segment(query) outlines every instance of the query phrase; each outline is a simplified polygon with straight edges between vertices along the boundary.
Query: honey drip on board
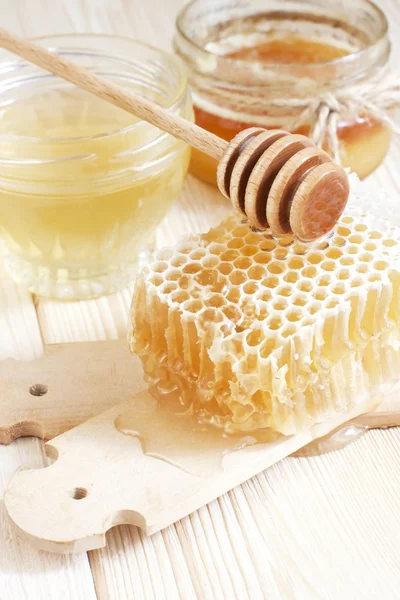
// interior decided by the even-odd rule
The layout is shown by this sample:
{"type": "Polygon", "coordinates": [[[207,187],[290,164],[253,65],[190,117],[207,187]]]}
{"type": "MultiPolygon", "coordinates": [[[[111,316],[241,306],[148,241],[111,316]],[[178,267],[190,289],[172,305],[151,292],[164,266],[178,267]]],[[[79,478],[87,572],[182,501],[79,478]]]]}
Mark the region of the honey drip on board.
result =
{"type": "Polygon", "coordinates": [[[190,474],[200,477],[207,477],[214,473],[223,471],[223,460],[226,455],[256,444],[265,444],[275,441],[283,436],[266,429],[249,433],[233,434],[227,434],[221,429],[210,424],[201,422],[201,417],[193,412],[192,407],[184,407],[172,393],[161,401],[147,393],[134,398],[130,410],[118,416],[115,421],[115,428],[122,433],[139,439],[144,453],[149,456],[162,460],[190,474]],[[192,457],[196,456],[195,465],[192,457]]]}
{"type": "MultiPolygon", "coordinates": [[[[140,441],[144,454],[163,461],[190,474],[200,477],[207,477],[223,470],[223,462],[226,455],[253,446],[275,442],[284,436],[267,429],[239,434],[229,434],[209,423],[202,423],[198,415],[193,412],[192,407],[184,407],[173,393],[168,393],[168,398],[160,401],[146,392],[133,399],[131,409],[118,416],[115,421],[115,428],[122,433],[136,438],[140,441]]],[[[313,441],[296,452],[291,456],[300,457],[317,456],[343,448],[363,435],[370,428],[349,423],[344,425],[327,435],[313,441]]]]}
{"type": "Polygon", "coordinates": [[[331,452],[343,449],[345,447],[358,439],[366,433],[370,428],[367,426],[358,425],[349,423],[338,428],[325,436],[314,440],[293,454],[292,456],[299,457],[306,457],[319,456],[331,452]]]}

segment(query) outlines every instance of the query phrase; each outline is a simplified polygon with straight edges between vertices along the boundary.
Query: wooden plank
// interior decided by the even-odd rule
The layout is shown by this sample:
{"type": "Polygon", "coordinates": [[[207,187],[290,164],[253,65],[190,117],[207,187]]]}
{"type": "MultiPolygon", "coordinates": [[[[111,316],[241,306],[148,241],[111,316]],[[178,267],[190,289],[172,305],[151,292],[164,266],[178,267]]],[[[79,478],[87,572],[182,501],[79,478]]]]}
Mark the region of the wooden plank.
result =
{"type": "MultiPolygon", "coordinates": [[[[7,517],[2,500],[0,500],[0,600],[13,600],[21,598],[45,599],[59,597],[60,589],[65,599],[85,598],[89,600],[95,597],[94,586],[86,554],[73,557],[64,557],[48,554],[38,551],[17,536],[7,517]]],[[[34,305],[31,296],[14,285],[4,273],[0,265],[0,329],[1,335],[0,360],[10,357],[28,360],[38,357],[42,352],[42,342],[34,305]]],[[[0,447],[0,499],[2,499],[5,488],[14,471],[22,464],[32,468],[45,467],[45,460],[42,441],[33,439],[19,440],[9,447],[0,447]]]]}
{"type": "MultiPolygon", "coordinates": [[[[398,555],[399,539],[398,512],[399,467],[397,459],[400,440],[398,430],[370,433],[341,452],[312,459],[288,459],[174,526],[149,538],[128,525],[109,531],[107,548],[89,554],[98,597],[105,600],[134,599],[193,599],[210,600],[227,598],[280,600],[287,598],[338,600],[342,598],[397,600],[400,569],[398,555]]],[[[2,24],[19,34],[42,35],[52,32],[95,31],[137,36],[159,46],[168,47],[176,11],[182,0],[102,0],[95,2],[80,0],[39,0],[29,3],[16,0],[2,0],[2,24]]],[[[74,304],[41,303],[38,307],[46,343],[108,339],[123,335],[129,297],[125,294],[116,298],[111,309],[108,300],[74,304]]],[[[215,224],[230,207],[209,187],[189,179],[182,198],[174,207],[161,229],[160,238],[164,243],[174,239],[175,233],[207,229],[209,213],[215,224]]],[[[48,587],[49,569],[46,575],[40,562],[17,562],[16,551],[12,549],[14,579],[29,581],[29,597],[58,597],[68,588],[63,577],[66,567],[55,568],[54,586],[48,587]]],[[[370,180],[391,192],[397,188],[398,154],[395,150],[385,162],[394,173],[389,177],[385,166],[370,180]]],[[[400,41],[400,8],[398,0],[383,0],[378,3],[390,13],[397,57],[400,41]]],[[[28,597],[27,587],[22,589],[14,580],[5,597],[0,581],[0,600],[28,597]]],[[[78,587],[74,599],[91,598],[78,587]]],[[[3,461],[0,447],[0,470],[3,461]]],[[[31,441],[23,440],[24,448],[31,441]]],[[[4,451],[13,451],[14,445],[4,451]]]]}
{"type": "MultiPolygon", "coordinates": [[[[62,597],[66,599],[74,600],[78,598],[91,600],[96,598],[91,572],[86,554],[71,556],[63,556],[46,553],[39,551],[16,535],[14,528],[11,528],[2,501],[0,507],[0,596],[2,600],[12,600],[30,598],[45,600],[62,597]]],[[[15,443],[11,446],[0,448],[0,496],[2,496],[9,479],[15,470],[22,464],[35,468],[42,467],[46,464],[42,449],[42,444],[39,440],[26,438],[15,443]]]]}
{"type": "MultiPolygon", "coordinates": [[[[339,478],[343,464],[351,465],[350,496],[357,492],[354,485],[358,465],[364,466],[363,457],[364,439],[344,450],[347,463],[333,455],[318,459],[288,460],[168,529],[150,538],[144,537],[136,528],[126,526],[111,530],[107,537],[107,548],[89,553],[99,598],[203,598],[278,599],[294,597],[338,599],[344,597],[374,597],[369,592],[382,582],[378,597],[395,598],[397,594],[393,585],[393,573],[399,573],[399,564],[390,572],[391,582],[376,575],[376,570],[365,578],[357,544],[351,544],[354,528],[348,526],[357,510],[353,500],[350,509],[346,511],[347,492],[342,485],[337,502],[345,514],[336,518],[336,530],[331,530],[329,511],[320,509],[329,507],[330,489],[323,493],[327,477],[339,478]],[[302,475],[303,463],[319,465],[319,469],[312,467],[310,479],[302,475]],[[354,558],[358,567],[358,577],[353,577],[347,568],[354,558]],[[320,559],[327,554],[334,558],[332,570],[329,562],[320,559]],[[323,561],[323,576],[317,575],[323,561]],[[285,510],[279,506],[283,497],[285,510]],[[340,552],[344,543],[347,553],[340,552]],[[318,517],[312,518],[314,508],[318,517]]],[[[107,4],[102,11],[85,7],[86,22],[94,23],[97,30],[131,35],[132,31],[142,38],[167,47],[178,2],[169,0],[167,12],[153,1],[151,11],[148,3],[128,2],[107,4]],[[141,23],[139,33],[135,23],[141,23]]],[[[209,224],[210,212],[216,223],[230,207],[207,186],[188,179],[183,195],[165,220],[161,230],[162,243],[173,241],[177,232],[204,230],[209,224]]],[[[42,324],[52,330],[51,342],[87,339],[94,339],[93,330],[108,321],[107,307],[101,307],[96,318],[85,315],[81,326],[66,336],[67,320],[56,318],[56,307],[46,302],[39,307],[42,324]],[[83,339],[81,332],[88,328],[92,336],[83,339]]],[[[382,470],[376,477],[374,489],[382,485],[391,488],[386,479],[386,465],[392,461],[390,471],[394,470],[393,457],[386,435],[381,435],[380,440],[383,447],[374,455],[382,470]]],[[[393,552],[398,529],[394,528],[372,552],[377,567],[386,565],[385,550],[393,552]]],[[[385,170],[381,167],[377,182],[377,189],[388,181],[385,170]]],[[[362,544],[369,549],[368,526],[362,527],[362,544]]],[[[392,498],[383,505],[386,512],[394,508],[392,498]]],[[[369,525],[375,530],[372,509],[369,525]]],[[[78,317],[81,308],[73,307],[74,316],[78,317]]],[[[365,440],[369,448],[371,437],[371,433],[365,440]]],[[[358,497],[359,504],[363,506],[363,497],[358,497]]],[[[382,499],[376,494],[377,504],[382,499]]]]}

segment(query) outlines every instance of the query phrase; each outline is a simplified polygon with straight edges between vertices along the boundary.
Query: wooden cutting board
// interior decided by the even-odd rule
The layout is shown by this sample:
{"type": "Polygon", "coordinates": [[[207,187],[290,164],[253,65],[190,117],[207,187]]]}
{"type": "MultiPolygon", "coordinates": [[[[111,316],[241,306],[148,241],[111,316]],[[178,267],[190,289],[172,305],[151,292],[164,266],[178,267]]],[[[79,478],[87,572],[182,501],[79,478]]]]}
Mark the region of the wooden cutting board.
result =
{"type": "MultiPolygon", "coordinates": [[[[181,425],[177,419],[159,418],[146,410],[155,401],[148,392],[142,392],[56,438],[45,446],[47,454],[55,462],[45,469],[17,471],[6,490],[4,501],[9,515],[21,534],[40,549],[62,553],[81,552],[105,546],[105,531],[118,524],[135,524],[151,534],[178,520],[285,457],[358,416],[356,410],[340,414],[309,431],[290,437],[279,437],[267,443],[254,445],[225,454],[221,449],[221,442],[210,444],[207,436],[181,425]],[[115,425],[121,422],[136,425],[141,438],[125,435],[115,425]]],[[[377,413],[354,421],[381,426],[400,423],[400,414],[396,392],[377,413]]],[[[98,382],[80,376],[75,378],[83,385],[79,393],[84,398],[84,387],[90,399],[98,386],[98,382]]],[[[128,380],[114,384],[109,389],[114,401],[128,384],[128,380]]],[[[70,380],[67,389],[62,385],[58,388],[56,401],[61,402],[64,395],[73,393],[73,386],[70,380]]],[[[80,362],[67,371],[69,379],[73,373],[87,372],[80,362]]]]}
{"type": "Polygon", "coordinates": [[[22,435],[36,435],[47,438],[82,421],[80,425],[61,435],[45,446],[48,456],[55,461],[49,468],[37,470],[19,470],[12,479],[5,495],[5,502],[9,515],[21,532],[39,548],[59,552],[79,552],[104,546],[106,531],[114,525],[128,523],[137,525],[150,534],[176,521],[266,468],[352,419],[357,426],[384,427],[400,424],[400,395],[393,393],[375,412],[360,417],[355,411],[339,415],[307,432],[291,437],[282,437],[234,451],[241,444],[228,448],[230,442],[218,435],[218,441],[207,433],[197,432],[169,414],[153,413],[155,402],[147,391],[139,361],[129,353],[126,340],[100,342],[65,344],[47,347],[45,357],[29,362],[7,360],[0,363],[0,378],[3,392],[0,401],[0,433],[2,442],[7,443],[22,435]],[[119,422],[137,430],[141,437],[123,434],[116,426],[119,422]]]}
{"type": "Polygon", "coordinates": [[[147,387],[144,381],[140,360],[130,354],[126,339],[118,340],[60,344],[46,346],[44,357],[30,361],[23,361],[11,359],[0,361],[0,444],[8,444],[18,437],[27,436],[35,436],[47,440],[57,436],[118,403],[130,398],[147,387]]]}

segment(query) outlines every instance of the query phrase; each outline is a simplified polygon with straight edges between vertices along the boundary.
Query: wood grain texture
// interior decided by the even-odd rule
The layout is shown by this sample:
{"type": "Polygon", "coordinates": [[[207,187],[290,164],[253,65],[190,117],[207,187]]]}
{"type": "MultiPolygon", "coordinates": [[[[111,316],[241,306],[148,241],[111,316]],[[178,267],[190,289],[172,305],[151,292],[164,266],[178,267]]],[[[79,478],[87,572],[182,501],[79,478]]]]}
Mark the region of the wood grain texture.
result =
{"type": "Polygon", "coordinates": [[[322,164],[329,162],[330,158],[328,154],[322,150],[315,154],[314,148],[305,148],[293,156],[291,158],[279,172],[272,184],[266,210],[266,217],[272,231],[277,235],[284,235],[290,232],[290,227],[289,220],[294,217],[291,215],[293,203],[291,207],[289,199],[293,198],[294,203],[299,181],[303,179],[310,170],[322,164]]]}
{"type": "MultiPolygon", "coordinates": [[[[368,600],[398,600],[400,528],[398,524],[400,477],[399,458],[400,431],[395,429],[370,433],[340,452],[311,459],[288,459],[150,539],[133,527],[125,526],[112,529],[107,536],[108,548],[88,553],[98,599],[105,600],[201,599],[338,600],[349,598],[368,600]]],[[[94,31],[132,36],[169,49],[175,13],[183,2],[179,0],[0,0],[3,26],[20,35],[94,31]]],[[[30,598],[70,598],[86,600],[94,597],[84,555],[69,561],[62,557],[52,557],[9,542],[10,532],[0,517],[0,547],[5,549],[0,558],[0,599],[7,600],[30,598]]],[[[46,343],[108,339],[123,335],[130,298],[126,293],[96,301],[65,304],[49,301],[41,302],[37,308],[42,334],[46,343]]],[[[159,230],[159,244],[175,241],[177,234],[208,229],[230,211],[229,203],[212,188],[189,178],[181,198],[175,205],[159,230]]],[[[41,353],[39,332],[31,300],[2,280],[0,287],[1,351],[31,355],[41,353]]],[[[27,439],[0,450],[1,486],[5,485],[17,465],[41,466],[40,443],[27,439]]],[[[395,142],[385,163],[369,180],[372,189],[386,189],[388,193],[400,195],[398,172],[400,146],[395,142]]],[[[397,69],[400,46],[400,3],[396,0],[379,0],[389,18],[394,46],[393,65],[397,69]]]]}
{"type": "MultiPolygon", "coordinates": [[[[63,557],[40,552],[19,538],[13,529],[6,514],[2,500],[0,500],[0,600],[9,600],[29,598],[44,600],[57,596],[57,589],[64,599],[83,598],[92,599],[96,597],[89,564],[86,556],[63,557]]],[[[16,359],[31,360],[40,356],[43,350],[40,332],[32,297],[18,288],[6,277],[0,266],[0,333],[1,337],[0,352],[0,360],[11,357],[16,359]]],[[[9,447],[0,448],[0,499],[2,499],[5,488],[14,471],[22,464],[28,465],[32,468],[44,467],[46,463],[42,443],[35,439],[26,439],[17,441],[9,447]]]]}
{"type": "Polygon", "coordinates": [[[44,346],[44,355],[33,361],[25,361],[10,359],[0,361],[0,379],[3,383],[0,399],[0,444],[8,444],[21,436],[34,436],[47,440],[51,439],[125,400],[129,400],[135,394],[148,388],[143,379],[141,364],[139,358],[130,354],[127,340],[123,338],[119,340],[102,341],[44,346]]]}

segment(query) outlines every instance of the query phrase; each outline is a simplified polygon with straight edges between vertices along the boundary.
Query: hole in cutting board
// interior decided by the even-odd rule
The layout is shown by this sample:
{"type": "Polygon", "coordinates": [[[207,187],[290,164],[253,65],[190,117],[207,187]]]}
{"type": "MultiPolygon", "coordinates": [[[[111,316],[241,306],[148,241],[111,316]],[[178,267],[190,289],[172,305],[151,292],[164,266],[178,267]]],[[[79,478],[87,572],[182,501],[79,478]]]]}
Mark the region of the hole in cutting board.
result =
{"type": "Polygon", "coordinates": [[[31,395],[39,397],[40,396],[44,396],[48,391],[48,387],[44,384],[32,384],[34,385],[30,386],[29,391],[31,395]]]}
{"type": "Polygon", "coordinates": [[[72,498],[76,500],[84,499],[87,496],[88,492],[86,488],[80,487],[78,487],[74,489],[72,493],[72,498]]]}

